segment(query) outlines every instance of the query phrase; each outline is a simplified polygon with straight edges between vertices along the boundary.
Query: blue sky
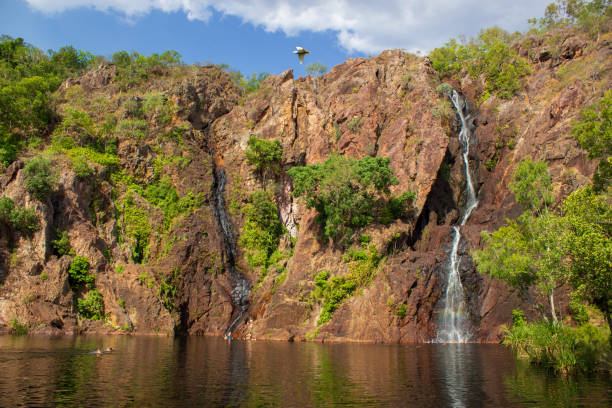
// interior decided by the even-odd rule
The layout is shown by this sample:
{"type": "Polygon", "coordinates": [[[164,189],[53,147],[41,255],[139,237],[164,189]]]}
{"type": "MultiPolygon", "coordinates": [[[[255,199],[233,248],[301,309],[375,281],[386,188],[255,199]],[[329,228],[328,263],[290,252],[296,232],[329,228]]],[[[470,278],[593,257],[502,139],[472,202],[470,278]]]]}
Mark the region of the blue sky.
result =
{"type": "Polygon", "coordinates": [[[384,49],[393,48],[427,51],[460,34],[473,35],[481,28],[497,24],[508,30],[525,29],[527,18],[541,15],[548,0],[518,0],[499,6],[480,0],[381,0],[377,2],[356,0],[312,0],[307,3],[295,0],[226,0],[220,5],[207,0],[0,0],[0,33],[23,38],[28,42],[43,49],[56,49],[67,44],[107,57],[119,50],[136,51],[145,54],[173,49],[178,51],[187,63],[201,62],[226,63],[246,74],[257,72],[279,73],[293,67],[297,76],[304,74],[305,65],[316,61],[331,68],[350,57],[375,55],[384,49]],[[306,64],[300,65],[292,51],[297,44],[311,51],[306,57],[306,64]]]}

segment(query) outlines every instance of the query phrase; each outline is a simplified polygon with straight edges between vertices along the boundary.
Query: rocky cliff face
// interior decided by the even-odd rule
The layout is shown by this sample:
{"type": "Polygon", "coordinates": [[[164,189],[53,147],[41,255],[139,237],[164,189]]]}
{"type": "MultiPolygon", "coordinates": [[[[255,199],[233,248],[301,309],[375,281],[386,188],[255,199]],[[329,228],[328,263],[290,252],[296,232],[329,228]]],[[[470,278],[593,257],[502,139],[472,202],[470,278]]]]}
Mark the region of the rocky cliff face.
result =
{"type": "MultiPolygon", "coordinates": [[[[183,67],[157,76],[125,93],[118,85],[116,67],[104,65],[62,85],[57,94],[60,114],[70,105],[87,112],[99,125],[109,116],[128,118],[128,104],[142,104],[146,94],[161,93],[173,108],[168,119],[157,111],[144,116],[147,125],[139,137],[117,131],[119,170],[93,164],[94,176],[77,177],[66,154],[50,152],[58,177],[54,194],[45,202],[36,201],[24,188],[24,158],[10,165],[0,178],[0,193],[22,206],[35,208],[43,227],[31,237],[24,237],[0,222],[0,328],[7,330],[17,322],[38,333],[105,332],[221,335],[238,316],[241,308],[232,292],[242,281],[252,288],[245,317],[237,322],[234,336],[255,339],[389,342],[423,342],[434,338],[447,274],[453,226],[465,201],[465,184],[455,115],[441,110],[443,98],[435,90],[440,83],[427,60],[395,50],[372,58],[348,60],[321,77],[294,78],[291,71],[267,78],[258,91],[244,96],[227,75],[215,67],[183,67]],[[333,151],[356,158],[368,156],[388,157],[399,183],[391,192],[416,191],[413,214],[388,225],[370,225],[360,233],[372,236],[372,243],[385,257],[371,283],[341,304],[327,324],[316,326],[321,306],[308,300],[318,271],[327,270],[335,277],[349,272],[341,249],[320,239],[314,212],[291,196],[291,179],[283,172],[294,166],[323,162],[333,151]],[[250,193],[264,187],[244,157],[250,135],[281,141],[284,170],[279,178],[265,185],[272,192],[287,233],[279,247],[291,255],[263,277],[247,261],[239,238],[245,218],[240,210],[250,193]],[[68,231],[74,254],[87,257],[105,303],[106,322],[82,319],[75,308],[79,294],[70,289],[67,271],[74,255],[55,256],[50,244],[55,230],[68,231]],[[180,197],[197,195],[200,204],[167,221],[161,207],[143,198],[143,190],[161,176],[168,178],[180,197]],[[147,256],[135,261],[129,216],[134,207],[146,221],[150,232],[144,245],[147,256]],[[219,211],[224,211],[230,224],[220,222],[219,211]],[[221,171],[226,185],[219,189],[221,171]]],[[[465,96],[473,113],[476,143],[470,158],[480,203],[462,232],[460,269],[475,341],[498,341],[501,329],[521,300],[502,283],[477,274],[469,252],[479,247],[481,230],[493,230],[521,212],[507,186],[516,163],[528,156],[549,162],[558,199],[589,181],[595,166],[570,136],[571,120],[610,83],[611,39],[607,34],[595,45],[576,37],[568,37],[554,57],[540,44],[517,44],[516,49],[531,62],[532,72],[518,95],[508,101],[492,97],[477,107],[474,101],[485,85],[466,76],[452,85],[465,96]]]]}

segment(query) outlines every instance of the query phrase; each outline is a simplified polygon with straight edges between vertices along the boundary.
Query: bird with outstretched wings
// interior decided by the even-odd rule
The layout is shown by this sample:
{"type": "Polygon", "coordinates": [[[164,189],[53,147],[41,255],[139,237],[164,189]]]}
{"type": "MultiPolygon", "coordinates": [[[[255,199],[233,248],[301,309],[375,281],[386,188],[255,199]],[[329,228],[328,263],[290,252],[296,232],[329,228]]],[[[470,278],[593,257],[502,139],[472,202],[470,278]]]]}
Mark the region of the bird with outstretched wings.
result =
{"type": "Polygon", "coordinates": [[[305,55],[311,53],[302,47],[298,46],[296,46],[296,50],[292,52],[298,55],[300,64],[302,64],[304,60],[304,57],[305,55]]]}

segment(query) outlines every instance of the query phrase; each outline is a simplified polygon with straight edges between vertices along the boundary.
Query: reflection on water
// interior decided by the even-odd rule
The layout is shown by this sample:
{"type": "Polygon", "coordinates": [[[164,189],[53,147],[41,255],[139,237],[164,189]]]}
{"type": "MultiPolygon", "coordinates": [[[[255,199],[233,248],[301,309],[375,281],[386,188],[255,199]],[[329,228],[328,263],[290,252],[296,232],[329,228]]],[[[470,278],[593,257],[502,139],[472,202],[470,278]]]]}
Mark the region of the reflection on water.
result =
{"type": "Polygon", "coordinates": [[[68,337],[59,339],[3,336],[0,340],[0,406],[134,406],[184,407],[189,406],[261,407],[397,406],[436,407],[608,406],[612,403],[610,377],[579,378],[571,381],[558,379],[532,367],[516,364],[509,351],[498,345],[459,344],[397,345],[327,345],[307,343],[280,343],[232,341],[231,345],[218,338],[100,337],[68,337]],[[100,347],[115,348],[113,353],[97,356],[88,352],[100,347]]]}

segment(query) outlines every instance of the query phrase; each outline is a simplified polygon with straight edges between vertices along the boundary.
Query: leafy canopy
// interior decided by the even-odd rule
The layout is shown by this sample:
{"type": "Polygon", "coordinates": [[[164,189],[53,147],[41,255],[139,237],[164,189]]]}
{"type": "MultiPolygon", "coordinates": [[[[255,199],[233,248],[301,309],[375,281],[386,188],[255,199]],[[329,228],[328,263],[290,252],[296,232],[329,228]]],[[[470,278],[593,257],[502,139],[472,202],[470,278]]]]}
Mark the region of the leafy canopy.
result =
{"type": "Polygon", "coordinates": [[[580,143],[581,147],[587,150],[590,159],[599,158],[600,160],[593,180],[596,190],[601,190],[609,186],[612,181],[612,90],[608,90],[598,102],[582,110],[580,120],[575,123],[572,129],[572,133],[575,139],[580,143]]]}
{"type": "MultiPolygon", "coordinates": [[[[373,157],[365,157],[359,160],[332,153],[324,163],[292,168],[288,172],[292,179],[294,185],[293,196],[305,198],[307,208],[314,208],[317,212],[316,222],[323,228],[322,234],[325,239],[332,239],[335,243],[346,244],[351,242],[356,229],[364,227],[373,221],[379,221],[383,212],[388,215],[388,198],[390,194],[390,187],[398,183],[398,179],[393,176],[393,171],[389,166],[390,162],[389,158],[373,157]]],[[[414,192],[401,196],[404,201],[412,201],[414,197],[414,192]]],[[[394,209],[404,209],[404,203],[393,202],[394,209]]]]}

